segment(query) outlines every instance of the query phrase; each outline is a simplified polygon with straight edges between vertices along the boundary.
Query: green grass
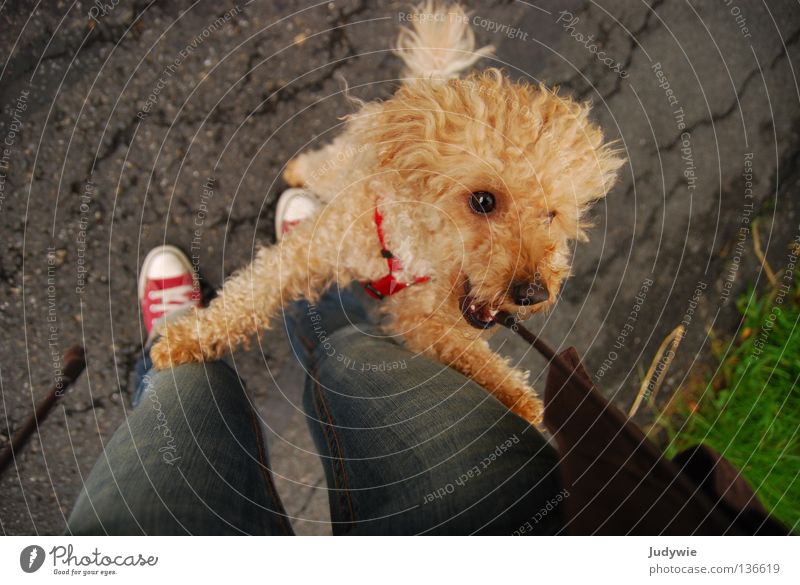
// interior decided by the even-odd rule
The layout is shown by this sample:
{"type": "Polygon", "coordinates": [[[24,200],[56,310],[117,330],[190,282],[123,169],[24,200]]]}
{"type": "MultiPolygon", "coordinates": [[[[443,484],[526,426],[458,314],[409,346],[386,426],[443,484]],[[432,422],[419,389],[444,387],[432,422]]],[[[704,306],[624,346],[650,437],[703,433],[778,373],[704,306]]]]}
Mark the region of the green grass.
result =
{"type": "Polygon", "coordinates": [[[677,399],[677,413],[664,425],[670,440],[666,453],[669,457],[686,448],[703,443],[721,453],[740,470],[769,512],[795,532],[800,526],[800,296],[800,281],[795,281],[793,289],[784,295],[782,304],[775,304],[780,294],[776,289],[761,293],[751,290],[736,302],[743,319],[739,337],[727,343],[717,344],[713,351],[717,366],[716,371],[699,384],[682,389],[677,399]]]}

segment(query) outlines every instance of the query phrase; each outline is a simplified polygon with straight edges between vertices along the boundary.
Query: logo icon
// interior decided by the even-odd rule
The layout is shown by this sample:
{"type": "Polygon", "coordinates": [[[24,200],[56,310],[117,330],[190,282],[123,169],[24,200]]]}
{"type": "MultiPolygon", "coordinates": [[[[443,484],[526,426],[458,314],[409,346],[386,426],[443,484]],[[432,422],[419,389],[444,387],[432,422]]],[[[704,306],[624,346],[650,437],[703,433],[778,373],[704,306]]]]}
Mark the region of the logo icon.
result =
{"type": "Polygon", "coordinates": [[[37,545],[30,545],[23,549],[20,555],[20,565],[23,571],[27,573],[32,573],[41,568],[45,560],[45,552],[43,548],[37,545]]]}

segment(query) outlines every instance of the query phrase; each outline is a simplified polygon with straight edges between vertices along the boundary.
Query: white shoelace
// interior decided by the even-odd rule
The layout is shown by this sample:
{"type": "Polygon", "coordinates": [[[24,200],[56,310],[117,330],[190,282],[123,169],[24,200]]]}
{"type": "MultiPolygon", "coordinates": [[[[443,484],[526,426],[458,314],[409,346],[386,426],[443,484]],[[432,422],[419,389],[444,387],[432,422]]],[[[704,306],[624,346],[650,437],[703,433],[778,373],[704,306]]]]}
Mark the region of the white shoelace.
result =
{"type": "Polygon", "coordinates": [[[154,312],[162,312],[165,316],[176,311],[186,309],[195,305],[195,301],[190,296],[193,289],[193,285],[182,285],[174,287],[158,290],[149,291],[149,299],[160,302],[152,305],[150,309],[154,312]]]}

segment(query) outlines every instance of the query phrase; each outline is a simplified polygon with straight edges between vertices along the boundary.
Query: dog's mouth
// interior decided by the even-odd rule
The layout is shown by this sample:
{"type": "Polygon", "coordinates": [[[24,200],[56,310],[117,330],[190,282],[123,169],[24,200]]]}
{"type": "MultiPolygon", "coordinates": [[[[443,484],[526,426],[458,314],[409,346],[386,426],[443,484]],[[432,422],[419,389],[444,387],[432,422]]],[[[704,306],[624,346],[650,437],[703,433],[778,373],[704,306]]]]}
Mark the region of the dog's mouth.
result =
{"type": "Polygon", "coordinates": [[[465,320],[474,327],[480,329],[487,329],[496,324],[496,317],[499,311],[496,309],[492,309],[488,303],[483,303],[478,301],[470,294],[471,290],[471,285],[468,278],[464,281],[464,294],[460,299],[460,307],[465,320]]]}

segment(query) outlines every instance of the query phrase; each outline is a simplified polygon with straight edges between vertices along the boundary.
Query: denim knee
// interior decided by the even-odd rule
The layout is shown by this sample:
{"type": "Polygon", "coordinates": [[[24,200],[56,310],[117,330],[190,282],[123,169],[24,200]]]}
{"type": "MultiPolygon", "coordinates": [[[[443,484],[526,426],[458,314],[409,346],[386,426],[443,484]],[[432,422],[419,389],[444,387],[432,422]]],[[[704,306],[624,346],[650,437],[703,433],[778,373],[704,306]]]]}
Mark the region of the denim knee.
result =
{"type": "MultiPolygon", "coordinates": [[[[334,533],[441,533],[460,534],[476,532],[511,534],[532,518],[562,489],[556,472],[557,455],[538,432],[468,378],[442,364],[412,353],[392,341],[376,339],[353,328],[344,328],[331,337],[333,351],[317,348],[303,398],[311,428],[328,476],[334,533]]],[[[554,533],[560,526],[560,509],[536,525],[535,533],[554,533]]]]}

